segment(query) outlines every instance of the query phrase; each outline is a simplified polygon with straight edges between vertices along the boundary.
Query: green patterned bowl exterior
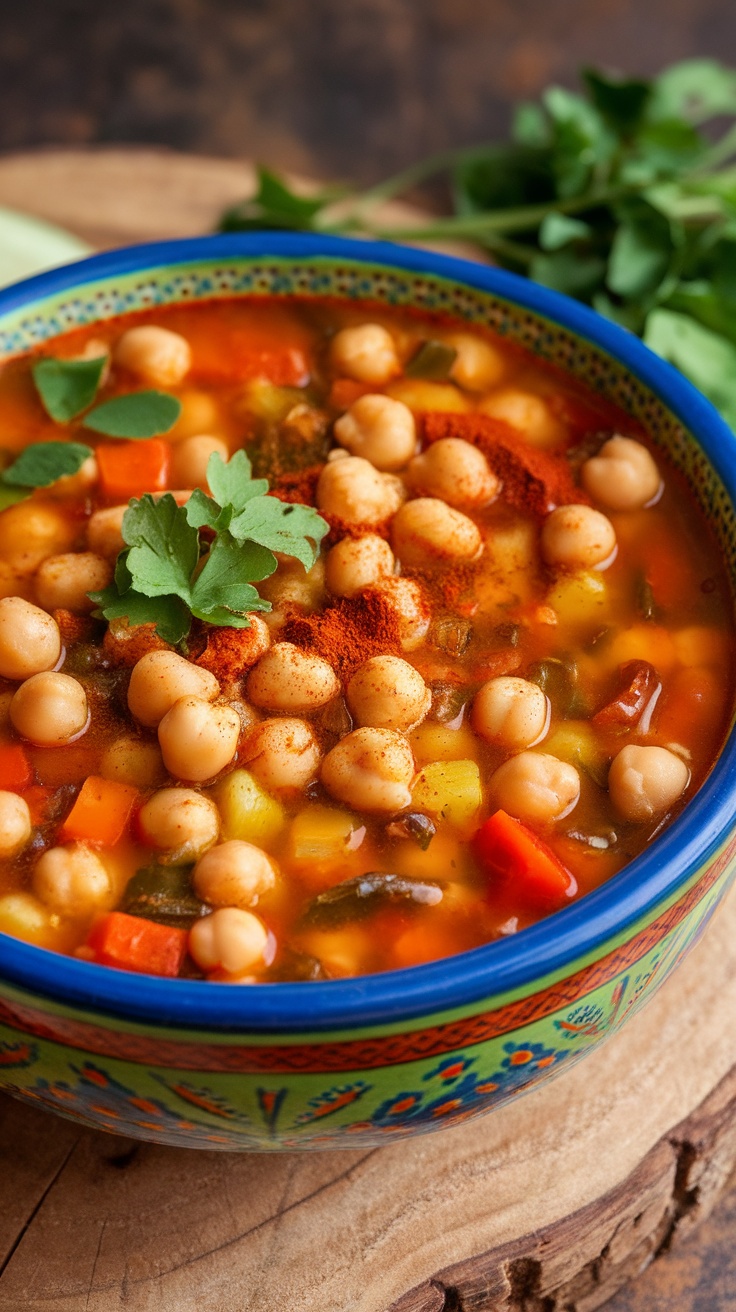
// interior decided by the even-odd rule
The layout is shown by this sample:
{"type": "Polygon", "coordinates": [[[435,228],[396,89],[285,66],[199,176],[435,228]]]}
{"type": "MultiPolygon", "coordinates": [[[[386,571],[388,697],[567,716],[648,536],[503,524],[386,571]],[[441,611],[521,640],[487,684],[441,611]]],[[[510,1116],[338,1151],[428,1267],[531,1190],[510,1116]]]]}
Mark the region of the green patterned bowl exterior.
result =
{"type": "MultiPolygon", "coordinates": [[[[360,1146],[460,1122],[504,1103],[564,1070],[625,1023],[661,985],[699,934],[734,876],[732,740],[699,797],[640,865],[646,876],[638,884],[628,871],[538,928],[451,960],[360,982],[245,987],[151,980],[56,956],[0,935],[0,1082],[8,1093],[89,1126],[169,1144],[231,1151],[360,1146]],[[299,999],[292,1018],[276,1005],[273,1027],[254,992],[299,999]],[[513,954],[539,942],[537,963],[515,972],[513,954]],[[351,996],[344,1017],[329,1001],[351,996]],[[225,989],[229,996],[219,1019],[215,1003],[225,989]]],[[[421,252],[306,237],[258,235],[150,247],[98,258],[0,293],[0,360],[24,351],[76,327],[152,306],[217,297],[323,295],[441,311],[471,324],[485,324],[567,370],[641,420],[688,480],[717,534],[732,577],[736,576],[736,534],[729,469],[733,462],[733,439],[704,401],[633,339],[564,299],[508,276],[421,252]],[[729,448],[719,466],[712,434],[729,448]]]]}

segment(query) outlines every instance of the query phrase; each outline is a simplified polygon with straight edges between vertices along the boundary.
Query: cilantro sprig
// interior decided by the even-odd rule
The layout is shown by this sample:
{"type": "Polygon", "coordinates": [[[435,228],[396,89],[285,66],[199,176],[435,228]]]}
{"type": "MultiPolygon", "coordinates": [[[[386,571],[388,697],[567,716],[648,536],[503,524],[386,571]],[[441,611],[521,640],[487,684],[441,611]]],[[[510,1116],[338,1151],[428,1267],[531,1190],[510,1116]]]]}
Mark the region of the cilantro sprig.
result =
{"type": "Polygon", "coordinates": [[[282,502],[268,494],[268,481],[252,479],[250,460],[241,450],[226,464],[216,452],[210,458],[206,474],[212,497],[198,491],[181,507],[169,493],[157,500],[150,495],[132,501],[123,519],[122,532],[126,547],[118,557],[113,583],[103,591],[89,594],[105,619],[126,618],[131,624],[154,623],[162,639],[176,646],[186,639],[194,618],[216,625],[238,628],[249,627],[248,612],[271,609],[253,585],[272,574],[278,565],[274,550],[295,557],[308,569],[314,563],[328,526],[312,507],[282,502]]]}
{"type": "Polygon", "coordinates": [[[489,252],[498,263],[584,301],[643,337],[653,349],[679,367],[720,409],[727,420],[736,428],[736,71],[709,59],[693,59],[670,67],[652,80],[612,76],[590,68],[582,72],[582,95],[552,85],[537,102],[517,107],[510,141],[449,152],[424,160],[360,194],[328,192],[305,198],[268,170],[261,169],[257,194],[223,215],[223,229],[267,227],[368,234],[395,240],[470,240],[489,252]],[[380,222],[379,205],[438,175],[447,178],[454,213],[399,226],[380,222]]]}
{"type": "Polygon", "coordinates": [[[77,419],[82,426],[109,437],[131,439],[145,439],[170,431],[181,412],[181,403],[174,395],[154,389],[136,391],[113,397],[91,409],[103,379],[108,357],[103,355],[90,360],[43,358],[33,366],[32,375],[37,392],[46,412],[59,424],[67,424],[77,419]]]}

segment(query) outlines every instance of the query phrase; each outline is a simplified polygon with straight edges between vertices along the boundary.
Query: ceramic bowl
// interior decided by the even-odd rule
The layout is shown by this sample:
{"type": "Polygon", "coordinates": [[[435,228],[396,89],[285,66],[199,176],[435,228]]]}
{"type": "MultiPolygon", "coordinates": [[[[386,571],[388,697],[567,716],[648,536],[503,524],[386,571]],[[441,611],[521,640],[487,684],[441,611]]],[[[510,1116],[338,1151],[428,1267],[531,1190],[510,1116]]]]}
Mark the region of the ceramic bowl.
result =
{"type": "MultiPolygon", "coordinates": [[[[448,1125],[484,1113],[565,1070],[624,1024],[658,989],[705,925],[735,873],[736,743],[733,732],[710,776],[684,812],[653,846],[595,893],[518,935],[430,965],[355,979],[247,987],[135,975],[57,955],[0,934],[0,1084],[21,1099],[92,1126],[169,1144],[224,1150],[317,1148],[367,1145],[448,1125]]],[[[0,359],[52,341],[57,334],[142,308],[214,297],[320,295],[439,310],[472,324],[485,324],[560,366],[638,417],[686,478],[714,527],[732,578],[736,577],[736,441],[714,410],[683,378],[630,335],[565,297],[503,272],[435,254],[393,246],[289,234],[247,234],[139,246],[89,259],[0,291],[0,359]]]]}

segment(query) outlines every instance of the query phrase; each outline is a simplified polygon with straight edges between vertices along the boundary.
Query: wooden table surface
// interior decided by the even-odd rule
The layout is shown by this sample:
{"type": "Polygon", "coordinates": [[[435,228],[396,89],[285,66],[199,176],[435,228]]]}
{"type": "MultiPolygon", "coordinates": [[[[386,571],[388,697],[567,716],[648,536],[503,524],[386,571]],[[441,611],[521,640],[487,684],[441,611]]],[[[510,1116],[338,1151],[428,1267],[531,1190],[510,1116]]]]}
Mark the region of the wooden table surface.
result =
{"type": "MultiPolygon", "coordinates": [[[[264,1199],[248,1198],[248,1159],[192,1154],[107,1138],[0,1098],[0,1151],[5,1187],[0,1183],[0,1310],[11,1312],[48,1307],[60,1312],[107,1312],[129,1307],[139,1312],[163,1308],[178,1312],[176,1287],[187,1291],[186,1308],[198,1306],[209,1312],[227,1312],[264,1305],[253,1300],[253,1292],[237,1287],[237,1253],[257,1236],[277,1261],[280,1225],[302,1205],[299,1162],[274,1164],[272,1183],[261,1164],[253,1172],[253,1188],[264,1191],[264,1199]],[[223,1295],[223,1273],[230,1273],[229,1294],[223,1295]],[[173,1276],[172,1295],[160,1294],[173,1276]],[[239,1222],[246,1211],[250,1219],[246,1231],[239,1222]]],[[[146,204],[119,187],[108,210],[89,205],[81,223],[79,205],[87,169],[55,155],[0,161],[0,204],[27,206],[39,214],[67,223],[96,244],[112,244],[133,235],[127,223],[139,223],[135,235],[152,236],[207,228],[219,206],[235,198],[242,174],[225,161],[199,161],[154,155],[138,159],[138,176],[146,204]],[[160,206],[160,180],[164,167],[171,177],[176,205],[160,206]]],[[[606,1306],[612,1312],[729,1312],[736,1308],[736,1259],[732,1225],[736,1223],[736,1194],[731,1194],[691,1240],[661,1259],[606,1306]]],[[[362,1176],[363,1163],[345,1155],[324,1155],[324,1166],[309,1165],[317,1194],[323,1197],[362,1176]]],[[[122,156],[101,155],[95,169],[123,179],[122,156]]],[[[546,1300],[509,1305],[509,1312],[564,1312],[546,1300]]],[[[449,1292],[437,1305],[437,1312],[471,1312],[471,1308],[449,1292]]],[[[472,1312],[482,1312],[483,1302],[473,1303],[472,1312]]],[[[282,1312],[275,1302],[267,1312],[282,1312]]]]}

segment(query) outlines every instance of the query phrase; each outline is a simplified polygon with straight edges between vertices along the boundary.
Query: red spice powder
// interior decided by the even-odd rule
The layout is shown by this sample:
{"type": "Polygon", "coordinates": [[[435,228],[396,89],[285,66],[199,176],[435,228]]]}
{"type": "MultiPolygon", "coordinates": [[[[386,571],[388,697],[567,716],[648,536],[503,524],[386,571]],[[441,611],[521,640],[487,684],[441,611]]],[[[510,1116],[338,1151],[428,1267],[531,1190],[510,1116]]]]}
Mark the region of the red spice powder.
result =
{"type": "Polygon", "coordinates": [[[264,634],[264,627],[254,615],[249,628],[239,628],[198,625],[190,640],[190,653],[195,664],[211,672],[223,684],[230,683],[245,673],[267,650],[269,644],[268,633],[264,634]]]}
{"type": "Polygon", "coordinates": [[[323,468],[323,464],[315,464],[300,470],[280,473],[274,476],[271,483],[270,494],[283,501],[315,506],[316,488],[319,477],[323,468]]]}
{"type": "Polygon", "coordinates": [[[589,497],[576,483],[564,455],[530,447],[512,426],[486,415],[471,413],[433,412],[424,414],[422,424],[423,437],[427,443],[450,437],[469,441],[484,453],[490,466],[502,483],[501,497],[511,506],[543,518],[558,505],[590,502],[589,497]]]}
{"type": "Polygon", "coordinates": [[[401,650],[399,620],[392,606],[380,593],[370,590],[354,598],[341,599],[318,614],[294,617],[288,620],[282,631],[282,638],[301,648],[313,651],[329,661],[341,679],[346,680],[359,665],[372,656],[382,654],[400,654],[401,650]]]}

